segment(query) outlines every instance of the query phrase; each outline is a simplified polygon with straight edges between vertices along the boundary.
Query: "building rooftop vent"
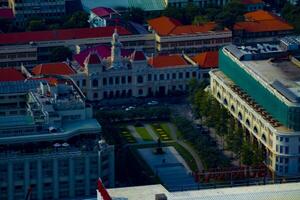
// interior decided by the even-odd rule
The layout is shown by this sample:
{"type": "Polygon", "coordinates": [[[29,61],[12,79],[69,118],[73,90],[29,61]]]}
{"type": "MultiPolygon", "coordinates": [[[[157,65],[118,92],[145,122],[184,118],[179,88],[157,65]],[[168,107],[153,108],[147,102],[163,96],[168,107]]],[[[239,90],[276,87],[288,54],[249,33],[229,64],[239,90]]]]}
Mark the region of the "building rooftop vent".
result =
{"type": "Polygon", "coordinates": [[[155,196],[155,200],[167,200],[168,199],[166,195],[164,194],[156,194],[155,196]]]}

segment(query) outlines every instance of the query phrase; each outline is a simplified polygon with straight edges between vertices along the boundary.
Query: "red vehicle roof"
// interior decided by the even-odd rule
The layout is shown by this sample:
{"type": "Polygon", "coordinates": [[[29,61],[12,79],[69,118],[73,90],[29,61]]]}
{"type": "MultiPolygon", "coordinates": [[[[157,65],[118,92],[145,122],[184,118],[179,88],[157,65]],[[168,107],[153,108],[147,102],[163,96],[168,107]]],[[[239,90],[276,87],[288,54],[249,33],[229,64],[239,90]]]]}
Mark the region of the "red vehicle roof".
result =
{"type": "Polygon", "coordinates": [[[118,26],[107,26],[109,27],[88,28],[66,29],[54,30],[46,31],[26,32],[16,33],[12,33],[0,34],[0,44],[22,44],[31,42],[46,41],[64,40],[79,39],[89,38],[108,37],[112,36],[114,32],[115,28],[117,28],[119,36],[120,35],[131,35],[132,33],[126,29],[122,27],[118,26]]]}

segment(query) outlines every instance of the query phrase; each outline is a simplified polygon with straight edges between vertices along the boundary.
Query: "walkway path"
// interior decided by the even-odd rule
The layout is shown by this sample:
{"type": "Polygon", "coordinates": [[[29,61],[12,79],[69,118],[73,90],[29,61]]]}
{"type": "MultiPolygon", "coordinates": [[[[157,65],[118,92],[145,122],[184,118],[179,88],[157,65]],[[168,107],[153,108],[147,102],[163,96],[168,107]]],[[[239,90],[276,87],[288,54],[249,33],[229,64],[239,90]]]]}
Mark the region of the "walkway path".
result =
{"type": "Polygon", "coordinates": [[[177,128],[171,123],[167,123],[171,131],[170,130],[171,134],[171,138],[176,141],[176,142],[182,146],[191,154],[195,161],[197,166],[198,171],[200,171],[201,172],[204,168],[202,162],[199,157],[196,151],[186,143],[183,141],[178,139],[177,136],[176,131],[177,133],[177,128]]]}
{"type": "Polygon", "coordinates": [[[137,132],[134,126],[132,125],[128,125],[127,128],[135,139],[137,140],[137,143],[141,144],[139,143],[144,143],[144,141],[141,137],[137,132]]]}
{"type": "Polygon", "coordinates": [[[143,125],[148,132],[151,137],[152,137],[154,141],[157,141],[158,139],[158,137],[152,128],[151,125],[147,124],[143,124],[143,125]]]}

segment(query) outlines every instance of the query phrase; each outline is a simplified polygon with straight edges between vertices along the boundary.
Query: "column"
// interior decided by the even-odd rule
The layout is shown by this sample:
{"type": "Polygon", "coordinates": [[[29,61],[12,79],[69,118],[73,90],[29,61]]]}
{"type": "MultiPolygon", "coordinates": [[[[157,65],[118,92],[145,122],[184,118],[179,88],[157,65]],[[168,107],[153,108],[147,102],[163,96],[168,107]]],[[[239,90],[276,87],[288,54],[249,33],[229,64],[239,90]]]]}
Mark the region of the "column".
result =
{"type": "Polygon", "coordinates": [[[57,158],[54,158],[53,163],[53,193],[54,199],[59,199],[59,184],[58,169],[58,162],[57,158]]]}
{"type": "Polygon", "coordinates": [[[85,195],[89,195],[90,193],[90,159],[88,155],[86,155],[85,160],[85,195]]]}
{"type": "Polygon", "coordinates": [[[13,199],[14,193],[14,188],[13,173],[13,166],[12,161],[8,161],[8,185],[7,184],[8,190],[8,200],[13,200],[14,198],[13,199]]]}
{"type": "Polygon", "coordinates": [[[29,160],[26,159],[24,162],[24,192],[26,195],[30,186],[30,167],[29,160]]]}
{"type": "Polygon", "coordinates": [[[37,199],[42,200],[43,198],[43,183],[42,168],[42,160],[37,160],[37,199]]]}
{"type": "Polygon", "coordinates": [[[114,150],[114,146],[110,146],[112,147],[109,147],[108,152],[109,150],[109,173],[108,175],[109,179],[109,183],[110,187],[114,187],[115,185],[115,159],[114,150]]]}
{"type": "Polygon", "coordinates": [[[76,197],[75,196],[75,184],[74,179],[75,179],[74,175],[75,177],[74,172],[74,162],[73,158],[70,158],[69,161],[69,196],[72,198],[76,197]]]}

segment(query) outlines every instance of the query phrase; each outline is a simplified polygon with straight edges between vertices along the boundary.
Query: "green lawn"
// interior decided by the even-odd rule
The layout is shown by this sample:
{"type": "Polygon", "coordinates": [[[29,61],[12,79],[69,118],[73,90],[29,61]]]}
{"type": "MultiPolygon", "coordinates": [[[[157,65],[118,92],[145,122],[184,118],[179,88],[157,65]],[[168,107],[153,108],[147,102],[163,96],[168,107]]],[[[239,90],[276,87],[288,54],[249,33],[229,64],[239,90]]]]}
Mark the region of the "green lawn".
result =
{"type": "Polygon", "coordinates": [[[136,143],[136,140],[135,139],[126,128],[121,128],[121,129],[120,133],[123,138],[126,138],[124,139],[128,142],[126,143],[136,143]]]}
{"type": "Polygon", "coordinates": [[[153,141],[153,139],[146,129],[143,127],[135,127],[135,128],[137,132],[141,137],[144,141],[153,141]]]}
{"type": "Polygon", "coordinates": [[[197,169],[197,165],[194,159],[190,153],[183,147],[180,144],[176,143],[172,143],[172,147],[173,145],[174,147],[183,158],[192,171],[196,171],[197,169]]]}
{"type": "Polygon", "coordinates": [[[170,130],[166,123],[153,123],[152,122],[151,127],[159,138],[161,138],[162,141],[170,141],[171,139],[170,134],[170,130]]]}

